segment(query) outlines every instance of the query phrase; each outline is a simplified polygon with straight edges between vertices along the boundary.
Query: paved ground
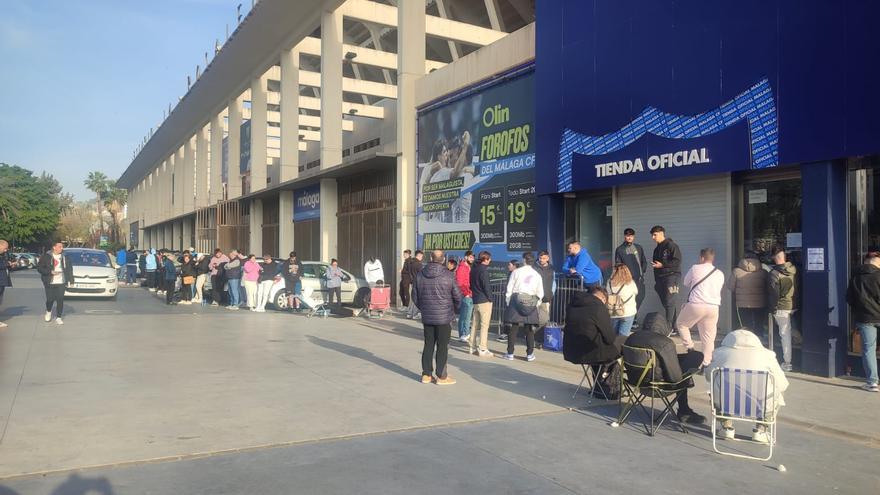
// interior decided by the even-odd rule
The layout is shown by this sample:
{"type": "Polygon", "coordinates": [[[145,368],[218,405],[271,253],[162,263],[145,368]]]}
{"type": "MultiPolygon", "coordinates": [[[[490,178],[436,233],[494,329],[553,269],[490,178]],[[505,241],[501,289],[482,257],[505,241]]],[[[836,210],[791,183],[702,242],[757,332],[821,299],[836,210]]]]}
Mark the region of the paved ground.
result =
{"type": "MultiPolygon", "coordinates": [[[[721,493],[877,493],[880,489],[876,396],[855,390],[856,382],[795,377],[780,429],[780,443],[771,463],[744,461],[716,456],[704,429],[687,436],[670,429],[651,439],[633,427],[613,429],[607,425],[617,406],[570,398],[580,374],[557,354],[540,352],[536,363],[481,359],[453,350],[450,370],[460,382],[451,388],[419,384],[420,335],[417,327],[406,320],[313,319],[276,313],[256,314],[190,306],[167,307],[144,289],[123,289],[117,302],[71,300],[65,326],[46,325],[41,318],[42,291],[35,275],[18,273],[0,317],[11,325],[0,336],[0,494],[164,493],[641,493],[682,493],[702,491],[721,493]]],[[[707,409],[698,392],[695,407],[707,409]]]]}

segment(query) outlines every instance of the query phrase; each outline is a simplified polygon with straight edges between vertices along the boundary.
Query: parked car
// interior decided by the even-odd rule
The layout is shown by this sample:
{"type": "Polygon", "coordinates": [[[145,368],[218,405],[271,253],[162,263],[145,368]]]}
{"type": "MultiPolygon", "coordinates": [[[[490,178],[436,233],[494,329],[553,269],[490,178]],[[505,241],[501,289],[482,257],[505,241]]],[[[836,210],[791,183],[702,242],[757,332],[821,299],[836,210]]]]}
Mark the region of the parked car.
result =
{"type": "Polygon", "coordinates": [[[117,273],[110,256],[106,252],[94,249],[76,248],[69,248],[64,250],[64,256],[72,268],[74,281],[65,289],[65,297],[102,297],[115,298],[118,290],[117,273]]]}
{"type": "MultiPolygon", "coordinates": [[[[314,261],[302,261],[302,283],[303,289],[310,288],[317,294],[322,294],[325,300],[327,298],[325,274],[330,265],[324,262],[314,261]]],[[[366,280],[358,277],[343,269],[343,280],[341,290],[342,303],[359,307],[363,304],[364,293],[369,293],[369,285],[366,280]]],[[[272,287],[269,300],[277,310],[286,310],[289,306],[288,296],[294,288],[287,288],[284,279],[279,276],[272,287]]],[[[280,264],[285,260],[279,260],[280,264]]]]}
{"type": "Polygon", "coordinates": [[[38,261],[38,256],[32,253],[20,253],[13,256],[17,257],[16,261],[19,269],[31,269],[35,268],[38,261]]]}

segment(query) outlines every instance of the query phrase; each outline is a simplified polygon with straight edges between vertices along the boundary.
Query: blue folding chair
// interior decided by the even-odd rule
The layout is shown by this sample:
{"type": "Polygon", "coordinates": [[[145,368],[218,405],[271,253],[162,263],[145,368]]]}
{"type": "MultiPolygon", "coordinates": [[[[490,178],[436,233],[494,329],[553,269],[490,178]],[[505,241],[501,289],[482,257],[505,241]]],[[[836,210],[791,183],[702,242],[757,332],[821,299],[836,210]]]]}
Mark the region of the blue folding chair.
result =
{"type": "MultiPolygon", "coordinates": [[[[713,449],[719,454],[756,460],[766,461],[771,458],[776,440],[776,423],[778,407],[774,392],[776,388],[775,379],[769,371],[722,368],[712,369],[710,393],[712,405],[712,429],[713,449]],[[766,427],[770,435],[769,450],[765,458],[718,449],[717,435],[718,422],[723,420],[746,422],[766,427]]],[[[733,440],[763,445],[750,439],[734,439],[733,440]]]]}

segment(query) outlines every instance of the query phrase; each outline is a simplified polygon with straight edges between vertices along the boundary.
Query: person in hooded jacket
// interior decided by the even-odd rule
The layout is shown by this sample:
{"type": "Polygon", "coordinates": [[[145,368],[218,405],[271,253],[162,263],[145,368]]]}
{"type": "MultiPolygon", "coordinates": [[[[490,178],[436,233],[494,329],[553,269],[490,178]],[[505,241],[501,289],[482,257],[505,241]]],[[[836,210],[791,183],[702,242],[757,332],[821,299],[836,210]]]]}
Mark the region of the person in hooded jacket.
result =
{"type": "Polygon", "coordinates": [[[165,258],[163,262],[164,272],[163,276],[164,280],[164,292],[167,305],[178,304],[174,301],[174,297],[177,275],[176,268],[172,259],[173,253],[167,252],[169,253],[165,253],[165,258]]]}
{"type": "MultiPolygon", "coordinates": [[[[606,363],[614,360],[619,357],[622,344],[626,337],[618,335],[614,329],[606,306],[607,298],[607,293],[605,289],[593,286],[589,291],[576,291],[566,311],[563,345],[563,356],[566,361],[577,364],[593,364],[606,363]]],[[[601,382],[598,386],[605,387],[608,392],[604,396],[611,397],[614,392],[615,385],[601,382]]],[[[613,365],[609,371],[608,376],[613,376],[613,365]]]]}
{"type": "Polygon", "coordinates": [[[409,265],[412,260],[412,254],[411,250],[407,249],[403,251],[403,264],[400,272],[399,293],[398,291],[402,306],[406,308],[409,306],[410,298],[410,292],[412,283],[412,279],[409,272],[409,265]]]}
{"type": "Polygon", "coordinates": [[[771,252],[774,260],[768,279],[768,310],[772,313],[778,329],[783,352],[783,360],[782,369],[787,372],[792,370],[792,334],[791,315],[794,309],[794,302],[796,283],[795,279],[796,269],[792,263],[786,260],[786,254],[782,246],[774,246],[771,252]]]}
{"type": "Polygon", "coordinates": [[[880,325],[880,252],[869,252],[864,259],[864,263],[855,269],[849,284],[846,297],[848,303],[852,309],[852,317],[861,337],[863,366],[866,374],[866,382],[862,387],[865,391],[874,392],[880,392],[878,384],[877,336],[880,325]]]}
{"type": "Polygon", "coordinates": [[[194,289],[197,273],[197,269],[195,261],[189,252],[185,252],[180,267],[180,273],[182,285],[181,288],[181,304],[188,305],[192,304],[194,289]]]}
{"type": "Polygon", "coordinates": [[[727,280],[726,287],[733,295],[739,327],[749,329],[759,335],[763,333],[765,325],[762,323],[766,320],[767,288],[767,274],[757,256],[754,252],[747,252],[732,271],[731,277],[727,280]]]}
{"type": "Polygon", "coordinates": [[[453,275],[444,265],[444,254],[442,250],[436,250],[431,253],[431,261],[418,274],[413,285],[412,304],[421,311],[424,334],[424,343],[422,357],[422,371],[421,382],[426,384],[434,382],[440,385],[451,385],[457,381],[449,375],[447,369],[448,348],[451,335],[451,323],[460,308],[462,297],[453,275]],[[433,375],[435,369],[431,364],[436,353],[436,379],[433,375]]]}
{"type": "Polygon", "coordinates": [[[155,248],[151,248],[149,252],[145,257],[145,262],[144,264],[146,272],[147,286],[150,291],[155,292],[158,290],[158,277],[157,273],[158,267],[157,253],[155,248]]]}
{"type": "MultiPolygon", "coordinates": [[[[705,376],[711,387],[712,370],[723,368],[747,370],[768,371],[773,377],[772,387],[767,392],[772,396],[776,406],[784,406],[785,402],[782,394],[787,388],[789,383],[773,352],[763,347],[759,338],[753,333],[745,329],[739,329],[731,332],[724,338],[719,348],[714,351],[712,361],[705,369],[705,376]]],[[[753,431],[752,440],[767,444],[770,440],[769,435],[764,425],[756,425],[753,431]]],[[[732,420],[723,420],[721,426],[720,437],[726,439],[734,439],[735,433],[732,420]]],[[[721,394],[720,390],[715,390],[715,394],[721,394]]]]}
{"type": "MultiPolygon", "coordinates": [[[[416,250],[408,266],[408,277],[412,282],[414,284],[418,274],[423,268],[424,253],[420,250],[416,250]]],[[[410,304],[407,309],[406,318],[409,319],[419,318],[418,309],[415,304],[410,304]]],[[[416,288],[412,287],[410,291],[410,303],[412,299],[412,294],[416,288]]]]}
{"type": "Polygon", "coordinates": [[[533,267],[535,259],[533,254],[528,252],[523,255],[524,265],[511,273],[507,286],[506,295],[507,307],[503,315],[504,322],[510,325],[510,331],[507,344],[507,353],[501,357],[508,360],[514,360],[514,352],[518,334],[521,329],[525,331],[527,347],[526,356],[526,361],[534,361],[536,358],[534,354],[535,341],[534,336],[536,327],[539,325],[538,306],[544,295],[541,275],[533,267]]]}

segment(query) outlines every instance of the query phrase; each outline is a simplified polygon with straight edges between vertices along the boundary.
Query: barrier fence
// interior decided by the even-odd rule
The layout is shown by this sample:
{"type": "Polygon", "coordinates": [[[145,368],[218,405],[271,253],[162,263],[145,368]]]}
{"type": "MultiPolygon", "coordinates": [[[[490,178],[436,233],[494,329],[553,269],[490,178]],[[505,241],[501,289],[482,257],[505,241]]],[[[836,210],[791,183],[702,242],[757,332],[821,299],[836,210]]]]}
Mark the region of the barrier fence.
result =
{"type": "MultiPolygon", "coordinates": [[[[573,295],[577,292],[585,290],[582,278],[576,277],[571,277],[565,274],[558,273],[554,274],[553,295],[550,302],[549,321],[561,325],[565,322],[566,309],[573,295]]],[[[502,279],[490,281],[493,299],[491,323],[496,328],[496,332],[500,335],[503,329],[503,321],[504,313],[507,308],[506,297],[507,280],[502,279]]]]}

